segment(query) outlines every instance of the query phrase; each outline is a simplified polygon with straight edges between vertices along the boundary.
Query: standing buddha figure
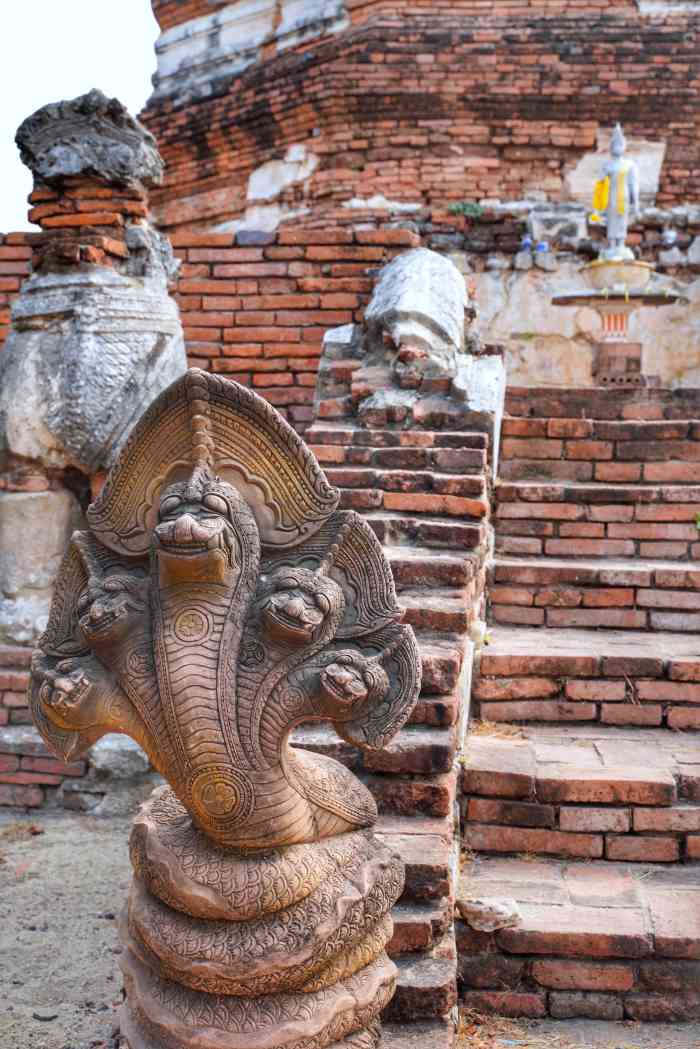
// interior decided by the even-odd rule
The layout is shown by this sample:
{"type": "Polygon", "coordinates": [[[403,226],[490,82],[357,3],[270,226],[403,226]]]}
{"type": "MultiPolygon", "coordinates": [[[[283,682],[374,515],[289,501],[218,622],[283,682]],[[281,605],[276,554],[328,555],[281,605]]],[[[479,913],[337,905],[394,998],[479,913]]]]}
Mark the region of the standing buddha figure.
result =
{"type": "Polygon", "coordinates": [[[636,217],[640,209],[639,171],[635,162],[625,157],[626,142],[621,126],[617,123],[612,136],[610,149],[611,155],[603,164],[600,177],[595,186],[592,221],[603,221],[604,213],[607,230],[607,245],[600,254],[600,258],[608,260],[630,260],[635,257],[626,244],[629,222],[636,217]]]}

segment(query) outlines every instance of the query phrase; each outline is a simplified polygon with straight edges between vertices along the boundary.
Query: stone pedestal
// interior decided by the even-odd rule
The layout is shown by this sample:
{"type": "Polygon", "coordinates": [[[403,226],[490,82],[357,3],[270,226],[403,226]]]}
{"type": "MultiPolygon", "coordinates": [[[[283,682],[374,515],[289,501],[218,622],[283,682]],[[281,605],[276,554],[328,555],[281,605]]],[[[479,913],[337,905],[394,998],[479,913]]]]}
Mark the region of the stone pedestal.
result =
{"type": "Polygon", "coordinates": [[[325,841],[272,850],[261,855],[217,848],[195,826],[172,792],[166,787],[156,791],[135,822],[130,845],[135,878],[120,929],[125,951],[121,960],[127,994],[120,1025],[131,1049],[205,1049],[304,1049],[336,1043],[378,1045],[378,1014],[393,994],[397,971],[384,952],[393,930],[389,910],[403,889],[403,863],[369,832],[348,833],[325,841]],[[365,1041],[346,1043],[344,1037],[362,1031],[365,1041]]]}

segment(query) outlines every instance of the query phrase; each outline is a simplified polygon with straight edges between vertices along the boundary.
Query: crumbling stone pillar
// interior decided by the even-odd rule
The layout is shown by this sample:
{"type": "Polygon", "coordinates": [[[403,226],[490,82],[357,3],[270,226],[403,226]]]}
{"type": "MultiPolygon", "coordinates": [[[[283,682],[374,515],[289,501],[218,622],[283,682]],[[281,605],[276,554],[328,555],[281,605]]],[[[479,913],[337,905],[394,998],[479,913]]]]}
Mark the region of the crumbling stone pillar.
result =
{"type": "Polygon", "coordinates": [[[43,228],[34,240],[33,274],[24,284],[12,310],[12,326],[0,363],[0,642],[31,643],[46,624],[52,580],[65,545],[102,473],[111,466],[134,423],[156,395],[187,367],[177,307],[168,294],[168,284],[176,270],[170,244],[149,224],[147,189],[161,181],[163,166],[152,136],[116,101],[95,90],[84,96],[43,107],[23,122],[15,136],[23,160],[35,176],[29,217],[43,228]]]}

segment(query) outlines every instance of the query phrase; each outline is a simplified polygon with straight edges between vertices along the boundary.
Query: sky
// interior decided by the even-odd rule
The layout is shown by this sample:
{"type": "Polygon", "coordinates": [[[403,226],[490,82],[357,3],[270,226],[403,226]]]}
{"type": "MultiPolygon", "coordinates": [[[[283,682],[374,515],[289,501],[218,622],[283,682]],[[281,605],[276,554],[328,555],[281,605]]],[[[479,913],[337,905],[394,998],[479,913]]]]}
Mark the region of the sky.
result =
{"type": "Polygon", "coordinates": [[[116,96],[135,116],[143,106],[151,92],[151,76],[155,69],[154,43],[159,31],[148,0],[26,0],[0,3],[0,34],[3,46],[0,70],[0,232],[38,229],[27,221],[27,196],[31,189],[31,175],[21,163],[14,141],[15,132],[23,119],[45,104],[80,95],[96,86],[109,96],[116,96]]]}

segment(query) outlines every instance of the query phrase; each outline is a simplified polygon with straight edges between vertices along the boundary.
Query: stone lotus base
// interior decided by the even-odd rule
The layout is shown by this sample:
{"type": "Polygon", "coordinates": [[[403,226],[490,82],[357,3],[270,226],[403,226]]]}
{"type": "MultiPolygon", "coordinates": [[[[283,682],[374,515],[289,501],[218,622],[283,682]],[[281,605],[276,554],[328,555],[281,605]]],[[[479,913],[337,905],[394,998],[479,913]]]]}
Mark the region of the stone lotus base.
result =
{"type": "Polygon", "coordinates": [[[157,788],[136,819],[130,842],[135,876],[120,932],[125,949],[121,961],[126,991],[120,1029],[129,1049],[322,1049],[326,1047],[372,1049],[379,1044],[379,1013],[393,996],[397,970],[384,951],[393,929],[389,911],[403,889],[404,872],[401,861],[367,830],[256,854],[218,848],[198,830],[168,787],[157,788]]]}

